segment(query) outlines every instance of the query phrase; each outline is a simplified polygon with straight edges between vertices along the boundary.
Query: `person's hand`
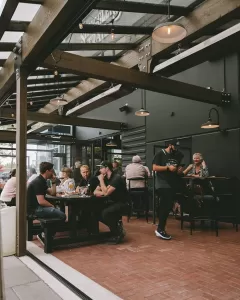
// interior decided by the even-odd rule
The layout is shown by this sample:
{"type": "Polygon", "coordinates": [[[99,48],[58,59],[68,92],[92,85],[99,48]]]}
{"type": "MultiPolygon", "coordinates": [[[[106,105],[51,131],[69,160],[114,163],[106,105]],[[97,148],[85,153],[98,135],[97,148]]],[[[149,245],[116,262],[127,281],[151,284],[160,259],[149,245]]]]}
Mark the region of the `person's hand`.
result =
{"type": "Polygon", "coordinates": [[[195,174],[191,175],[191,177],[194,177],[197,178],[201,176],[198,174],[195,174]]]}
{"type": "Polygon", "coordinates": [[[179,168],[178,166],[177,172],[178,174],[182,174],[183,172],[183,167],[181,165],[179,168]]]}
{"type": "Polygon", "coordinates": [[[104,176],[105,175],[102,174],[98,175],[99,182],[100,180],[101,182],[104,178],[104,176]]]}
{"type": "Polygon", "coordinates": [[[76,188],[76,193],[80,193],[80,189],[78,185],[76,188]]]}
{"type": "Polygon", "coordinates": [[[55,184],[56,182],[56,178],[57,178],[53,173],[51,180],[52,184],[55,184]]]}
{"type": "Polygon", "coordinates": [[[202,162],[202,166],[205,170],[206,167],[206,164],[204,160],[202,162]]]}
{"type": "Polygon", "coordinates": [[[169,167],[168,165],[168,170],[172,172],[176,172],[177,171],[177,167],[172,165],[170,165],[169,167]]]}

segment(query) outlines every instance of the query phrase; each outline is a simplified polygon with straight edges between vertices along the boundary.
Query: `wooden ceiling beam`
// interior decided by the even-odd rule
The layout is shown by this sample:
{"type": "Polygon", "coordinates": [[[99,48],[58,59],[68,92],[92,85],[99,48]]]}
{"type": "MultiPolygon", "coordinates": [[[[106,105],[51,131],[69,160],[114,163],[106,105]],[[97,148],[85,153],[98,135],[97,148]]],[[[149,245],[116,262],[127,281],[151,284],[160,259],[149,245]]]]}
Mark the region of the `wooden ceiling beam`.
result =
{"type": "Polygon", "coordinates": [[[23,21],[11,21],[8,26],[7,31],[20,32],[24,32],[26,31],[28,26],[30,23],[31,22],[23,21]]]}
{"type": "Polygon", "coordinates": [[[0,18],[0,41],[4,33],[7,29],[11,20],[12,17],[19,3],[19,1],[17,0],[9,0],[5,1],[5,4],[1,13],[0,18]]]}
{"type": "MultiPolygon", "coordinates": [[[[76,74],[82,74],[92,78],[123,84],[134,87],[170,95],[198,101],[206,103],[219,104],[221,103],[222,93],[185,83],[161,77],[154,76],[149,74],[134,70],[127,69],[116,65],[103,62],[69,53],[57,50],[53,52],[53,56],[58,60],[58,69],[67,72],[71,71],[76,74]]],[[[44,62],[44,66],[48,68],[54,68],[54,61],[51,55],[44,62]]]]}
{"type": "MultiPolygon", "coordinates": [[[[56,48],[63,51],[95,51],[102,50],[100,51],[115,50],[127,50],[134,49],[136,46],[136,44],[132,43],[69,43],[62,43],[56,48]]],[[[0,45],[0,50],[1,48],[1,43],[0,45]]]]}
{"type": "MultiPolygon", "coordinates": [[[[28,121],[40,122],[53,124],[57,124],[68,125],[85,127],[98,128],[104,129],[121,130],[123,124],[120,122],[101,120],[82,118],[76,118],[56,115],[52,115],[50,116],[46,114],[40,113],[27,112],[27,117],[28,121]]],[[[0,114],[0,118],[3,118],[15,120],[16,116],[15,111],[14,109],[8,109],[4,108],[6,109],[1,109],[0,114]]]]}

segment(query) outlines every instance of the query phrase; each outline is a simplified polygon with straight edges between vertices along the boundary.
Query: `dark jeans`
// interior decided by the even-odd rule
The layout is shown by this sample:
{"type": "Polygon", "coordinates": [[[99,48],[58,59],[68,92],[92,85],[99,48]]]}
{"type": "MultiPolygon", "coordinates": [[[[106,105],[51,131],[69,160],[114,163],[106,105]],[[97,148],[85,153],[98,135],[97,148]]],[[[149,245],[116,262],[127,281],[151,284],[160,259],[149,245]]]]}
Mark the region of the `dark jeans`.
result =
{"type": "Polygon", "coordinates": [[[53,207],[46,207],[38,206],[35,211],[35,215],[39,218],[57,218],[62,220],[63,221],[67,220],[66,219],[66,215],[60,210],[53,207]]]}
{"type": "Polygon", "coordinates": [[[101,214],[101,218],[100,221],[109,227],[112,234],[114,235],[118,235],[119,233],[118,226],[118,222],[122,214],[126,213],[128,206],[126,203],[117,202],[117,203],[112,204],[108,207],[103,210],[101,214]]]}
{"type": "Polygon", "coordinates": [[[168,216],[173,206],[175,194],[175,191],[171,188],[162,188],[164,189],[159,189],[155,192],[157,192],[157,196],[160,198],[158,210],[158,215],[159,219],[158,230],[160,231],[165,230],[165,228],[168,216]]]}

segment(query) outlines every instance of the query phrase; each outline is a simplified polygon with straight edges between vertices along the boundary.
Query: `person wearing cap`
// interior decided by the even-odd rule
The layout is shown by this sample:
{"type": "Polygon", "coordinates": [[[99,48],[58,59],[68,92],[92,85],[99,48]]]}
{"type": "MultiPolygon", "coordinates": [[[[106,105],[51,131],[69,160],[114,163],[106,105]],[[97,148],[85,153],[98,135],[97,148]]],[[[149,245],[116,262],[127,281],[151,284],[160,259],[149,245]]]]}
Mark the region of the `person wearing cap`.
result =
{"type": "Polygon", "coordinates": [[[120,175],[121,177],[123,175],[122,168],[120,166],[118,161],[116,160],[114,160],[112,164],[113,168],[113,172],[120,175]]]}
{"type": "Polygon", "coordinates": [[[184,155],[176,148],[180,143],[176,140],[172,140],[167,142],[166,143],[166,149],[162,149],[161,151],[156,154],[153,160],[153,169],[156,173],[156,192],[160,200],[159,204],[158,211],[159,222],[157,230],[155,232],[156,236],[161,238],[165,240],[170,240],[171,236],[166,233],[165,229],[166,223],[169,213],[173,206],[176,190],[180,182],[180,177],[183,176],[183,169],[180,165],[182,159],[184,155]]]}
{"type": "Polygon", "coordinates": [[[127,202],[127,198],[128,196],[126,187],[125,182],[120,175],[113,172],[112,163],[107,161],[103,161],[100,166],[100,174],[98,177],[99,181],[99,185],[93,193],[97,196],[108,196],[113,203],[102,211],[101,216],[101,221],[109,227],[112,234],[110,241],[111,242],[116,244],[122,241],[124,237],[124,231],[122,225],[118,222],[124,212],[125,213],[128,207],[127,202]]]}
{"type": "MultiPolygon", "coordinates": [[[[125,171],[125,175],[128,189],[129,187],[129,179],[138,177],[142,177],[144,179],[148,177],[148,173],[146,169],[142,164],[142,162],[140,156],[137,155],[132,157],[132,163],[126,166],[125,171]]],[[[145,188],[145,181],[143,180],[132,180],[131,183],[131,188],[145,188]]]]}

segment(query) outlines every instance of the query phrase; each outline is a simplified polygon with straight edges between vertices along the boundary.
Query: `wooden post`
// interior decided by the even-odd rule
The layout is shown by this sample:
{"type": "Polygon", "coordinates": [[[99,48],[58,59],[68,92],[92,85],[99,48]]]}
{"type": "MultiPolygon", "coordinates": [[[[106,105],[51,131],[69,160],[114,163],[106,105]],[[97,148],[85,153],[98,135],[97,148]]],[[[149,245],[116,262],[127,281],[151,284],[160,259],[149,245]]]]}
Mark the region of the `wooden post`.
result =
{"type": "Polygon", "coordinates": [[[27,132],[27,72],[21,67],[16,67],[16,93],[17,91],[16,100],[16,137],[16,181],[17,185],[16,194],[17,221],[17,246],[16,253],[18,257],[26,255],[26,201],[27,203],[26,196],[26,154],[27,132]]]}

